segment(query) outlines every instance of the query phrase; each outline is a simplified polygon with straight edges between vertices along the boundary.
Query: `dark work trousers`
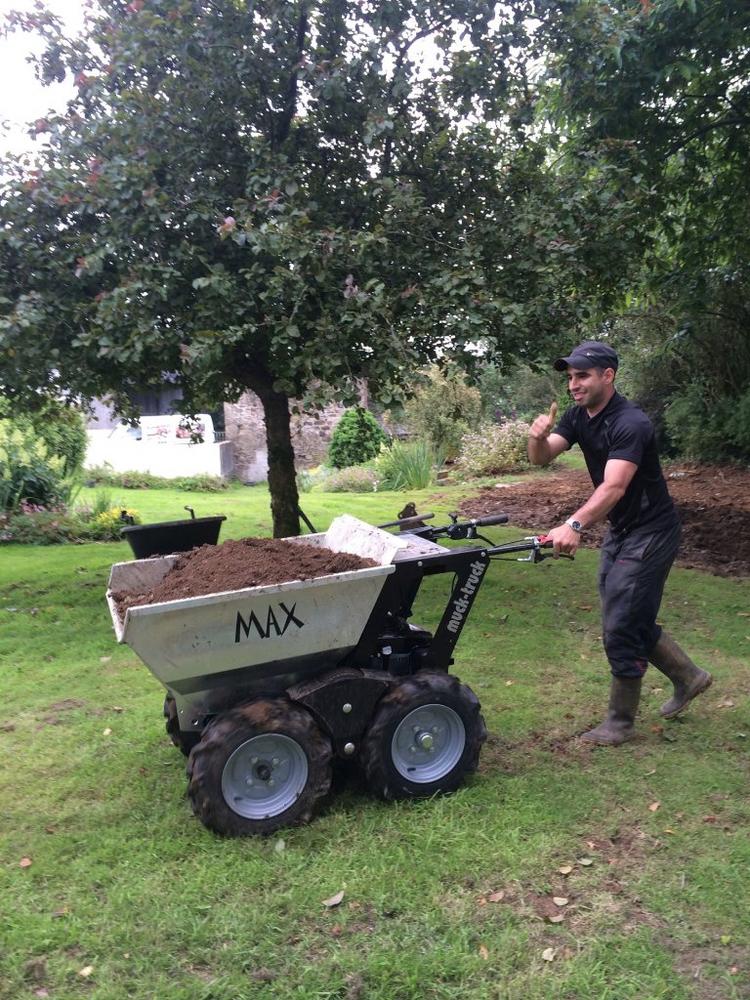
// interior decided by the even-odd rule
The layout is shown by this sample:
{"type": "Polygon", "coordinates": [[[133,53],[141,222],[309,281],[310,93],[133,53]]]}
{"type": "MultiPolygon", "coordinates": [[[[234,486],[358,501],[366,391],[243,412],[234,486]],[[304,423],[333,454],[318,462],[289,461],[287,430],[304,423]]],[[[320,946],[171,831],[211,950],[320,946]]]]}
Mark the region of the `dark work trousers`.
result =
{"type": "Polygon", "coordinates": [[[610,529],[600,549],[599,587],[602,609],[603,643],[613,676],[635,678],[643,676],[647,667],[648,655],[661,635],[661,628],[656,622],[666,580],[679,545],[681,531],[679,523],[665,529],[655,531],[639,527],[619,538],[610,529]]]}

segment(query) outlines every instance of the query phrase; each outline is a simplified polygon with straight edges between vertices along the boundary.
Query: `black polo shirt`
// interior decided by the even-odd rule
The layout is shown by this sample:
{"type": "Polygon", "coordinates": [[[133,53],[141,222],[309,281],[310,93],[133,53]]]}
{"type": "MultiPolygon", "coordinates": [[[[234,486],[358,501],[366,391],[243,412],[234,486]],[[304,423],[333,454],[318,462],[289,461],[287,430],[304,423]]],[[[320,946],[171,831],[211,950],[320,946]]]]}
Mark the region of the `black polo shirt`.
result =
{"type": "Polygon", "coordinates": [[[609,459],[619,459],[635,463],[638,467],[623,497],[607,515],[615,532],[625,533],[642,526],[655,530],[670,527],[677,523],[677,515],[663,476],[657,452],[653,425],[643,411],[616,391],[605,408],[591,418],[584,407],[573,406],[563,414],[555,430],[567,440],[570,448],[575,442],[580,445],[594,486],[598,487],[603,482],[605,465],[609,459]]]}

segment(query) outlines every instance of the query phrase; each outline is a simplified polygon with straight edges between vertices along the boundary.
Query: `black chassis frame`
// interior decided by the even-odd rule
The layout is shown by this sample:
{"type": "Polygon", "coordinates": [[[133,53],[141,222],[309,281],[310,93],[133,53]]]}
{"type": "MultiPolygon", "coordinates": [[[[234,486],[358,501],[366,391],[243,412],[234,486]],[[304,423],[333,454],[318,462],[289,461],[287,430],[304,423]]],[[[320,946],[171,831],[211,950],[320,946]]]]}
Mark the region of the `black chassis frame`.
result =
{"type": "Polygon", "coordinates": [[[419,670],[446,671],[453,662],[452,654],[464,627],[490,562],[490,549],[478,547],[460,547],[398,560],[395,571],[387,577],[357,646],[332,670],[288,689],[290,699],[307,707],[332,738],[337,755],[346,759],[352,756],[374,713],[377,702],[398,677],[412,674],[419,670]],[[452,572],[455,577],[443,616],[434,634],[409,623],[414,602],[425,577],[452,572]]]}

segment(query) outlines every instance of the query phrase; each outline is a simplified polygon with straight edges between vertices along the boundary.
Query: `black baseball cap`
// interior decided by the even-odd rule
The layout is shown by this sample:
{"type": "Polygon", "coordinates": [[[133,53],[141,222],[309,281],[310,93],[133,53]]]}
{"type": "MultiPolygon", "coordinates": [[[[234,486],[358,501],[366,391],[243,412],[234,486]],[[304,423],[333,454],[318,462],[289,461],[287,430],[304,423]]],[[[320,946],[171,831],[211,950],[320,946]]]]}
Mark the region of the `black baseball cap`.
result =
{"type": "Polygon", "coordinates": [[[619,362],[617,353],[607,344],[595,341],[585,341],[574,348],[570,355],[556,359],[553,364],[554,369],[558,371],[565,371],[568,366],[582,370],[594,368],[610,368],[617,370],[619,362]]]}

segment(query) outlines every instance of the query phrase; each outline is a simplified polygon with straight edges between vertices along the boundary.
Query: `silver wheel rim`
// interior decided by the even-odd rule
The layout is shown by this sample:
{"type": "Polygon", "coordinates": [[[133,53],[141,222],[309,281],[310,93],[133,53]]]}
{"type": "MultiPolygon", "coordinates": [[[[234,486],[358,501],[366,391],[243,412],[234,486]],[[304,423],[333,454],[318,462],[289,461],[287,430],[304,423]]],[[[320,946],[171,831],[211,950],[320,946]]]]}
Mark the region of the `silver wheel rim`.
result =
{"type": "Polygon", "coordinates": [[[244,742],[231,754],[224,767],[222,775],[222,793],[225,801],[231,809],[242,817],[253,820],[261,820],[277,816],[293,805],[302,793],[308,781],[308,759],[302,747],[293,739],[283,734],[269,733],[254,737],[244,742]]]}
{"type": "Polygon", "coordinates": [[[391,743],[391,755],[394,766],[399,774],[413,783],[426,784],[440,780],[452,771],[462,756],[466,743],[466,733],[463,721],[452,708],[439,704],[428,704],[415,709],[405,716],[394,732],[391,743]]]}

